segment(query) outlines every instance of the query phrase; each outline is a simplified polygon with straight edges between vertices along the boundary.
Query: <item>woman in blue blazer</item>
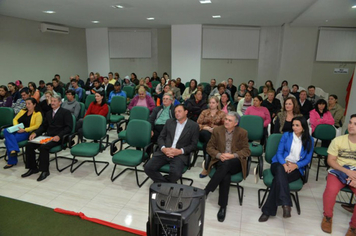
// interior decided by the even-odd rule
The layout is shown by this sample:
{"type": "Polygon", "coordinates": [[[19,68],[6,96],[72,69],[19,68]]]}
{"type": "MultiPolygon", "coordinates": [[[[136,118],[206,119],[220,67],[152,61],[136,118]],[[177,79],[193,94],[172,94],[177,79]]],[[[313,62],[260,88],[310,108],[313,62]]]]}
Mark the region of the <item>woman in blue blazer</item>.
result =
{"type": "Polygon", "coordinates": [[[302,177],[303,177],[305,169],[311,160],[313,152],[313,144],[314,140],[310,137],[308,125],[306,119],[302,116],[292,118],[292,128],[293,132],[285,132],[280,141],[276,155],[272,158],[271,171],[274,177],[267,200],[262,209],[262,214],[259,219],[259,222],[264,222],[268,220],[269,216],[275,216],[277,211],[278,206],[282,205],[283,211],[283,217],[286,218],[291,217],[291,208],[292,204],[289,187],[289,183],[297,180],[302,177]]]}

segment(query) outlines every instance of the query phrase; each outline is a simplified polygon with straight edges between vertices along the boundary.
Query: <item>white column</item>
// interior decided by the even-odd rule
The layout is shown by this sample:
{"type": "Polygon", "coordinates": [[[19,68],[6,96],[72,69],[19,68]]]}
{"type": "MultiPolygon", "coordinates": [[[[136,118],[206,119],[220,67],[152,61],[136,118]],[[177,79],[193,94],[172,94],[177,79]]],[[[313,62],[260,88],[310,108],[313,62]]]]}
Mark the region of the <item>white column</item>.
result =
{"type": "Polygon", "coordinates": [[[109,50],[108,35],[108,28],[95,28],[93,29],[86,29],[86,37],[87,51],[88,71],[88,75],[90,71],[94,72],[98,72],[102,75],[106,76],[110,70],[109,50]]]}
{"type": "Polygon", "coordinates": [[[347,112],[345,117],[345,121],[343,127],[342,134],[344,134],[344,131],[347,129],[348,125],[349,119],[352,114],[356,114],[356,103],[353,101],[356,101],[356,84],[355,79],[356,65],[354,71],[353,82],[351,88],[350,96],[349,98],[347,112]]]}
{"type": "Polygon", "coordinates": [[[201,65],[202,36],[202,25],[172,25],[171,32],[172,37],[171,38],[172,67],[172,74],[171,78],[175,79],[178,77],[180,77],[184,83],[190,81],[191,79],[195,79],[200,83],[201,65]]]}

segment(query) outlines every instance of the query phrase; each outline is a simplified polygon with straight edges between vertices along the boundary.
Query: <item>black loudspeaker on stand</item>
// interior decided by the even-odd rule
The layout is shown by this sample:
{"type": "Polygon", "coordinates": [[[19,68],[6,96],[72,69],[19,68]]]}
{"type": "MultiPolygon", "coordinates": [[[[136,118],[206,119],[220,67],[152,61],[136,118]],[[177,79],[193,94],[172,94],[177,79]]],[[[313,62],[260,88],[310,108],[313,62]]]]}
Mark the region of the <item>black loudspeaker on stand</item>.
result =
{"type": "Polygon", "coordinates": [[[149,218],[147,224],[147,236],[199,236],[203,235],[205,204],[205,191],[201,189],[189,186],[169,183],[155,183],[150,186],[149,203],[149,218]]]}

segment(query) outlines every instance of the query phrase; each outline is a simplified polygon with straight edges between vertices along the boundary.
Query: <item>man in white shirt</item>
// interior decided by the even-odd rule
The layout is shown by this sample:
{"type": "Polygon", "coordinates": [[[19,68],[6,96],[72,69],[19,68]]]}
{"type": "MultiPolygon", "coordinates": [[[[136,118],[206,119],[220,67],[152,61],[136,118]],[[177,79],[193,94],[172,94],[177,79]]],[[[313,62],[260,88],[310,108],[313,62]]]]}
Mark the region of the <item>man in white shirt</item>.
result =
{"type": "Polygon", "coordinates": [[[191,152],[196,150],[199,134],[199,125],[195,122],[187,118],[187,109],[182,105],[177,105],[174,110],[176,119],[173,118],[168,120],[164,126],[158,138],[158,144],[159,148],[145,166],[145,173],[155,182],[168,182],[175,183],[182,175],[184,167],[188,165],[189,161],[189,156],[191,152]],[[170,164],[170,172],[168,176],[163,176],[159,171],[160,168],[166,164],[170,164]]]}
{"type": "Polygon", "coordinates": [[[276,95],[276,98],[280,100],[281,106],[283,110],[284,102],[287,98],[291,97],[295,98],[295,96],[290,93],[290,90],[288,86],[284,86],[282,89],[282,92],[276,95]]]}

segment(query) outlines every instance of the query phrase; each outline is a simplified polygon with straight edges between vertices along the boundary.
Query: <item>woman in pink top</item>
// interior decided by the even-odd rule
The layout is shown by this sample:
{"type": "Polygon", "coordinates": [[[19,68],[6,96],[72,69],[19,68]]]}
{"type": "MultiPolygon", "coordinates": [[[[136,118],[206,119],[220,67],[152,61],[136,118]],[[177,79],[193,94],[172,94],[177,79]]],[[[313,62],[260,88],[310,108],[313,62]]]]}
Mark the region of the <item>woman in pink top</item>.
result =
{"type": "Polygon", "coordinates": [[[255,96],[257,97],[253,98],[253,106],[248,107],[244,115],[253,115],[262,117],[263,121],[264,124],[262,125],[264,126],[263,131],[263,137],[260,142],[261,145],[264,145],[265,141],[265,137],[267,136],[267,128],[269,123],[270,125],[271,121],[271,117],[269,112],[267,108],[262,106],[261,105],[263,100],[261,96],[255,96]]]}
{"type": "Polygon", "coordinates": [[[327,103],[324,99],[320,99],[316,102],[315,107],[315,109],[311,110],[310,113],[310,125],[311,123],[312,133],[313,133],[316,127],[320,124],[325,124],[334,125],[334,119],[331,113],[328,111],[327,107],[327,103]]]}
{"type": "Polygon", "coordinates": [[[138,96],[135,96],[131,101],[128,107],[129,111],[130,110],[135,106],[140,106],[147,107],[150,111],[151,112],[155,107],[155,103],[153,99],[148,95],[147,96],[146,91],[144,87],[142,85],[138,90],[138,96]]]}
{"type": "Polygon", "coordinates": [[[261,96],[256,96],[253,100],[253,106],[247,108],[245,115],[253,115],[262,117],[262,118],[264,122],[264,127],[266,128],[271,121],[270,113],[269,113],[268,109],[262,106],[261,105],[263,100],[261,96]]]}

